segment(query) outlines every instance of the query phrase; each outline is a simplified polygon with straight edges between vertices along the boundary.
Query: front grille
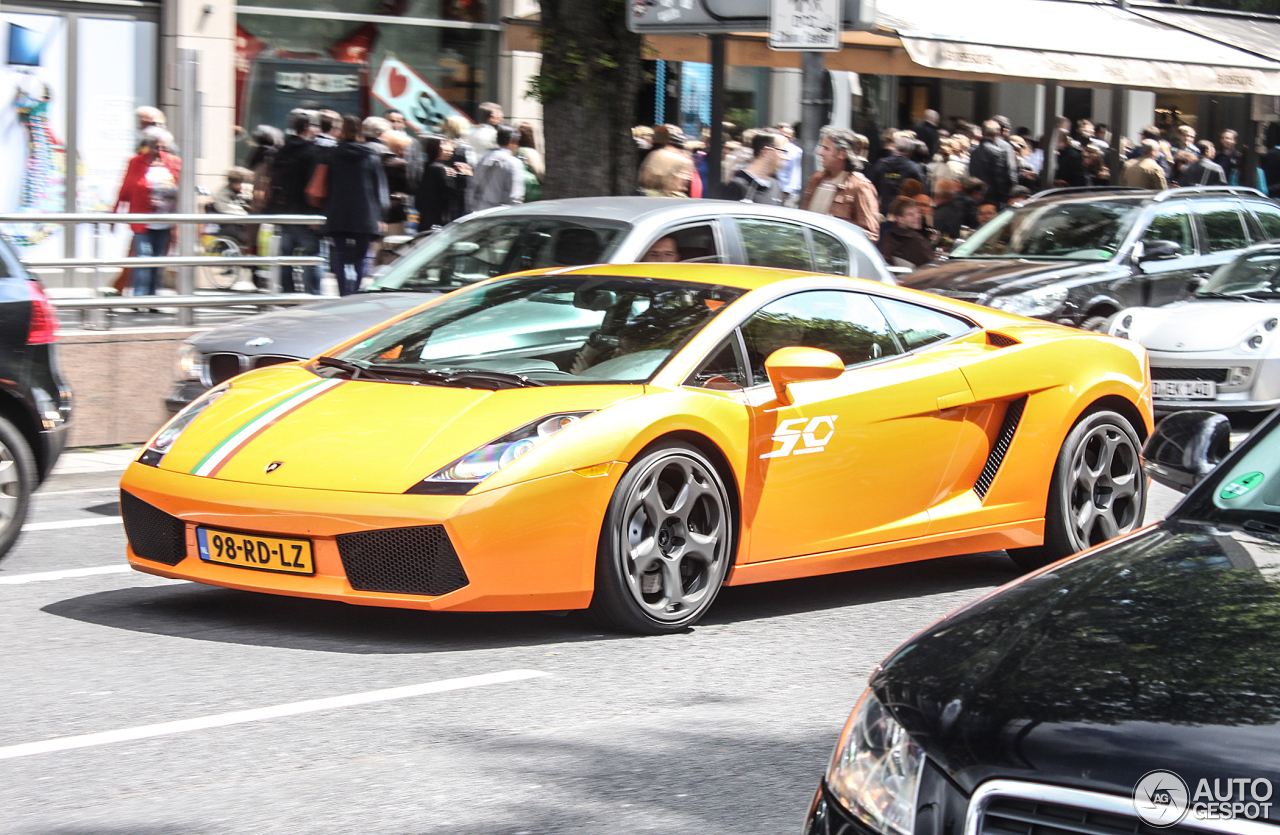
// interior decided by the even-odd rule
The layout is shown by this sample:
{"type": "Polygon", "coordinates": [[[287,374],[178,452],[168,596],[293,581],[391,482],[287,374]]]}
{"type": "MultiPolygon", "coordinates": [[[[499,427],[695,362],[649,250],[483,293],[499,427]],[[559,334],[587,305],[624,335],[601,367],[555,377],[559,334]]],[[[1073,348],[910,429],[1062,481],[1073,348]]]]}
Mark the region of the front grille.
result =
{"type": "Polygon", "coordinates": [[[277,355],[263,355],[252,358],[252,364],[255,369],[284,363],[293,362],[297,358],[277,355]]]}
{"type": "Polygon", "coordinates": [[[336,540],[347,577],[353,590],[432,595],[442,595],[466,586],[469,581],[444,527],[439,525],[379,530],[337,535],[336,540]]]}
{"type": "Polygon", "coordinates": [[[986,807],[979,831],[980,835],[1155,835],[1159,833],[1196,832],[1183,826],[1160,829],[1149,826],[1137,817],[1051,802],[1017,798],[999,797],[992,799],[986,807]]]}
{"type": "Polygon", "coordinates": [[[1024,410],[1026,402],[1025,396],[1009,403],[1001,427],[985,464],[973,488],[979,498],[984,498],[991,485],[1010,446],[1024,410]]]}
{"type": "Polygon", "coordinates": [[[1199,381],[1210,380],[1220,384],[1226,383],[1230,370],[1226,368],[1191,368],[1183,367],[1151,366],[1152,380],[1178,380],[1199,381]]]}
{"type": "Polygon", "coordinates": [[[241,373],[242,369],[240,355],[231,353],[214,353],[207,356],[209,376],[212,385],[217,385],[241,373]]]}
{"type": "Polygon", "coordinates": [[[120,496],[121,509],[126,535],[133,552],[140,558],[172,566],[184,559],[186,555],[185,523],[122,489],[120,496]]]}

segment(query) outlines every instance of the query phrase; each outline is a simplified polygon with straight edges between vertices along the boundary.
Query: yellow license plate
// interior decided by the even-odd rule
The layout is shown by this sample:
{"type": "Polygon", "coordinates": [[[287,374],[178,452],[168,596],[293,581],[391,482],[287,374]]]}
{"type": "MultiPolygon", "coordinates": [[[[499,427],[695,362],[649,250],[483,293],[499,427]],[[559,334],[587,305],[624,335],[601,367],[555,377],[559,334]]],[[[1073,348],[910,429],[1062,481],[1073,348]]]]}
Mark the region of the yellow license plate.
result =
{"type": "Polygon", "coordinates": [[[198,527],[196,531],[200,559],[206,561],[245,568],[285,573],[311,575],[315,573],[311,540],[278,538],[198,527]]]}

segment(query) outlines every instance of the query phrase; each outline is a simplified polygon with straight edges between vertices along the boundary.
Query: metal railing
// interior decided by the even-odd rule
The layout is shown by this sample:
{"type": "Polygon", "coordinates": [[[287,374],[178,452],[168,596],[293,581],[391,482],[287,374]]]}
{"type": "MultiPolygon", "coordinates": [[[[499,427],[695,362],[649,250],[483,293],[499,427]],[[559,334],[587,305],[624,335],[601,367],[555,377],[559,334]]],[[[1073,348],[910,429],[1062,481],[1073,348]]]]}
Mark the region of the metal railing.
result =
{"type": "MultiPolygon", "coordinates": [[[[194,267],[321,266],[325,260],[318,256],[273,255],[235,256],[183,254],[175,256],[138,257],[102,257],[99,252],[102,235],[94,234],[95,258],[21,259],[28,269],[74,271],[88,268],[94,271],[94,293],[99,282],[98,272],[103,268],[124,267],[179,267],[178,296],[140,296],[53,300],[54,307],[86,311],[120,308],[178,307],[178,325],[188,326],[194,323],[193,309],[239,306],[258,307],[301,304],[319,298],[308,294],[223,293],[206,296],[195,295],[194,267]]],[[[201,213],[141,214],[112,213],[10,213],[0,215],[0,224],[112,225],[137,223],[244,225],[323,225],[326,218],[316,215],[232,215],[201,213]]]]}

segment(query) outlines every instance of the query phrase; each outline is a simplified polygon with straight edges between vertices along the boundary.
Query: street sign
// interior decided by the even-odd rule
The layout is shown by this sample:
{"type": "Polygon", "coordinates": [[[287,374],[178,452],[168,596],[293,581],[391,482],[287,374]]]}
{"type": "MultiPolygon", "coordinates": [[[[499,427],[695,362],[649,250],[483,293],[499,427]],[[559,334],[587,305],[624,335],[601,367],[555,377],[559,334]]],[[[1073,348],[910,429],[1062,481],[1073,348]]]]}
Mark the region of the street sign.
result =
{"type": "Polygon", "coordinates": [[[775,50],[808,51],[841,51],[840,35],[841,25],[839,0],[772,0],[770,12],[769,47],[775,50]]]}
{"type": "MultiPolygon", "coordinates": [[[[628,0],[628,28],[635,33],[655,35],[706,34],[732,32],[770,32],[771,0],[628,0]]],[[[806,7],[835,5],[839,10],[839,30],[871,30],[876,24],[876,0],[793,0],[788,6],[806,7]]]]}

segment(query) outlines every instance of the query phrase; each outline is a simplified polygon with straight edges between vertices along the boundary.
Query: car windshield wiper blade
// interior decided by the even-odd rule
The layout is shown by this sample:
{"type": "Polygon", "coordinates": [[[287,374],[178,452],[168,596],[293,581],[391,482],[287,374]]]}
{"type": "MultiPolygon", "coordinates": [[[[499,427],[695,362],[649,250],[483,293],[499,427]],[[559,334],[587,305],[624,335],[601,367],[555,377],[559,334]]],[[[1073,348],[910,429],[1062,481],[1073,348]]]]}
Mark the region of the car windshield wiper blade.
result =
{"type": "Polygon", "coordinates": [[[483,370],[467,370],[449,371],[380,365],[371,366],[379,373],[407,376],[441,385],[488,388],[489,390],[545,386],[546,383],[531,379],[523,375],[483,370]]]}
{"type": "Polygon", "coordinates": [[[369,369],[354,363],[334,357],[328,356],[320,356],[314,361],[321,366],[336,368],[348,372],[352,380],[358,379],[362,376],[379,376],[375,373],[370,373],[369,369]]]}

